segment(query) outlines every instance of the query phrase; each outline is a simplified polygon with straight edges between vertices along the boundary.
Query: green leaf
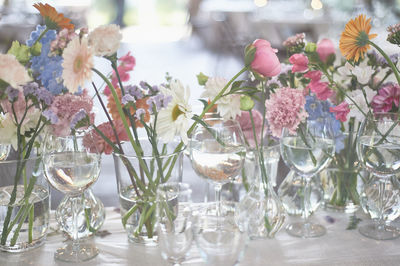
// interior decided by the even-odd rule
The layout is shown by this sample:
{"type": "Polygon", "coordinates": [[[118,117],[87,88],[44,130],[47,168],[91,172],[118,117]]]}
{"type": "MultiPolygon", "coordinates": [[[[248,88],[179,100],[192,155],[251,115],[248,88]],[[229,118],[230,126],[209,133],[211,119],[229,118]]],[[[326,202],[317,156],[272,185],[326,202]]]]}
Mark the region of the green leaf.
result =
{"type": "Polygon", "coordinates": [[[3,92],[4,92],[9,85],[9,84],[1,79],[0,80],[0,91],[3,92]]]}
{"type": "Polygon", "coordinates": [[[238,80],[240,81],[236,81],[232,83],[231,90],[237,88],[239,88],[241,86],[244,81],[245,80],[238,80]]]}
{"type": "Polygon", "coordinates": [[[25,45],[21,45],[18,41],[13,41],[12,44],[11,48],[9,49],[7,53],[10,54],[14,55],[19,62],[24,65],[29,62],[30,56],[30,49],[29,47],[25,45]]]}
{"type": "Polygon", "coordinates": [[[333,53],[329,55],[327,59],[326,64],[329,66],[333,65],[334,61],[335,61],[336,57],[334,53],[333,53]]]}
{"type": "Polygon", "coordinates": [[[243,111],[247,111],[251,110],[254,106],[255,104],[253,100],[252,101],[251,97],[245,95],[240,98],[240,109],[243,111]]]}
{"type": "Polygon", "coordinates": [[[252,63],[255,57],[256,47],[252,45],[247,45],[245,49],[245,55],[244,62],[245,60],[245,65],[248,66],[252,63]]]}
{"type": "Polygon", "coordinates": [[[206,100],[202,99],[198,99],[203,105],[203,107],[204,105],[203,110],[208,106],[208,102],[206,100]]]}
{"type": "Polygon", "coordinates": [[[209,78],[209,77],[204,74],[201,72],[196,76],[198,81],[199,85],[203,86],[205,85],[209,78]]]}

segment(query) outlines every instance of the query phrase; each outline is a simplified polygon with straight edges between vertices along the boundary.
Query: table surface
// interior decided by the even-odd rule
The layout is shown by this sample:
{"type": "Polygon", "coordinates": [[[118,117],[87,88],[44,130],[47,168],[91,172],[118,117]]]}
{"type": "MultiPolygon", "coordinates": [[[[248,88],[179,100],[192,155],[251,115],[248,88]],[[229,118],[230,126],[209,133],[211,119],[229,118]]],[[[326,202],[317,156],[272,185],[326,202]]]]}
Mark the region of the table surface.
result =
{"type": "MultiPolygon", "coordinates": [[[[399,239],[387,241],[378,241],[366,238],[356,230],[346,230],[351,215],[342,213],[336,213],[320,210],[311,218],[327,227],[327,234],[319,238],[309,239],[302,239],[289,236],[283,228],[274,239],[256,240],[249,240],[243,257],[239,265],[360,265],[364,266],[373,265],[399,265],[400,258],[399,239]]],[[[106,209],[106,219],[101,231],[111,233],[104,236],[95,236],[94,240],[101,253],[97,257],[79,265],[167,265],[161,258],[158,247],[146,247],[130,243],[122,226],[119,213],[115,208],[110,207],[106,209]]],[[[67,263],[58,262],[53,259],[54,250],[63,245],[63,238],[61,234],[54,231],[56,224],[52,217],[50,233],[45,244],[39,248],[20,254],[0,253],[0,265],[72,265],[67,263]]],[[[194,242],[188,259],[182,265],[206,265],[202,261],[194,242]]],[[[363,220],[360,225],[371,221],[359,211],[356,215],[363,220]]],[[[287,222],[298,218],[288,217],[287,222]]]]}

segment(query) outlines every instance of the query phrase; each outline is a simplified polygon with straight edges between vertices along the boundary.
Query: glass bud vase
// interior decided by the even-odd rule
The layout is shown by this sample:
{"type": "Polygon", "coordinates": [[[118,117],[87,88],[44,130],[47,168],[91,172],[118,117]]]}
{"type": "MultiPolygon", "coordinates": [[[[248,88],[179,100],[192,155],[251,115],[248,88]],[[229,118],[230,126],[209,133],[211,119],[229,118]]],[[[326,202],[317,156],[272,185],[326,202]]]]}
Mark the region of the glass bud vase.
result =
{"type": "MultiPolygon", "coordinates": [[[[92,236],[95,232],[99,230],[103,224],[105,220],[105,209],[103,204],[99,198],[95,196],[90,187],[83,193],[83,209],[81,209],[78,215],[78,237],[83,238],[92,236]]],[[[60,229],[66,234],[71,237],[72,235],[72,202],[70,197],[67,194],[62,200],[56,210],[56,219],[59,225],[60,229]]]]}
{"type": "MultiPolygon", "coordinates": [[[[302,207],[304,203],[304,181],[302,177],[294,172],[296,171],[291,170],[286,177],[279,187],[278,191],[278,195],[281,200],[286,212],[290,215],[298,216],[302,215],[302,207]]],[[[320,205],[323,201],[324,194],[323,189],[320,183],[319,175],[317,175],[311,179],[311,190],[309,212],[309,216],[317,210],[320,205]]]]}
{"type": "Polygon", "coordinates": [[[246,230],[251,239],[269,238],[273,238],[275,235],[281,228],[285,220],[285,211],[279,198],[273,189],[272,185],[269,178],[262,178],[271,176],[271,168],[264,163],[261,167],[259,161],[259,155],[257,154],[255,161],[254,182],[247,193],[237,205],[235,213],[235,220],[241,230],[246,230]],[[263,175],[262,170],[264,171],[265,175],[263,175]],[[264,166],[264,170],[260,168],[264,166]]]}

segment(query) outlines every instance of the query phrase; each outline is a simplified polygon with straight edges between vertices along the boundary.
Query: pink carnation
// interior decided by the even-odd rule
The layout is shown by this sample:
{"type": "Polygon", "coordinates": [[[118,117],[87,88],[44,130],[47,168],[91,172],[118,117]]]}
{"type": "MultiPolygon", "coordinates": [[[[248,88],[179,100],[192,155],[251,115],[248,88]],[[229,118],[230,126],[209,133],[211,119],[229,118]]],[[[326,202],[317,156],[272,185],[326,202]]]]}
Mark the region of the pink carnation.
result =
{"type": "MultiPolygon", "coordinates": [[[[93,129],[89,134],[85,136],[83,142],[84,146],[88,148],[92,152],[98,152],[107,154],[111,154],[113,152],[113,148],[103,139],[104,138],[93,129]]],[[[97,127],[111,142],[116,143],[118,142],[111,125],[110,122],[106,122],[101,124],[97,127]]],[[[119,141],[128,141],[128,136],[126,131],[121,120],[114,120],[113,123],[115,127],[116,133],[117,131],[119,141]]]]}
{"type": "Polygon", "coordinates": [[[282,128],[287,128],[290,133],[295,133],[299,124],[308,116],[304,108],[306,100],[301,90],[294,89],[290,88],[281,88],[275,92],[277,93],[272,94],[270,99],[266,101],[266,117],[270,127],[271,132],[274,137],[280,137],[282,132],[282,128]]]}
{"type": "Polygon", "coordinates": [[[77,95],[69,93],[61,95],[55,97],[53,102],[49,109],[59,118],[56,124],[52,125],[53,130],[55,135],[60,136],[66,136],[70,134],[70,125],[74,115],[82,109],[86,111],[90,118],[93,123],[94,119],[94,113],[92,113],[93,102],[86,89],[84,89],[82,95],[77,95]]]}
{"type": "Polygon", "coordinates": [[[336,113],[335,114],[336,119],[342,121],[340,122],[344,122],[347,120],[347,116],[350,111],[349,106],[347,102],[342,102],[342,103],[338,105],[335,107],[330,107],[329,111],[332,113],[336,113]]]}
{"type": "MultiPolygon", "coordinates": [[[[246,139],[251,147],[255,147],[254,135],[251,121],[249,112],[245,111],[242,111],[240,115],[236,117],[236,119],[239,123],[246,139]]],[[[252,110],[253,118],[254,121],[258,144],[261,140],[261,134],[262,124],[263,120],[262,115],[259,111],[255,110],[252,110]]],[[[264,133],[266,133],[266,129],[264,129],[264,133]]]]}
{"type": "Polygon", "coordinates": [[[378,95],[376,95],[373,97],[371,105],[375,113],[376,112],[389,112],[394,107],[399,107],[400,91],[400,85],[396,84],[389,83],[384,86],[378,91],[378,95]]]}
{"type": "Polygon", "coordinates": [[[303,72],[308,70],[308,65],[309,61],[307,57],[303,54],[293,54],[289,59],[289,61],[292,65],[293,63],[292,72],[294,73],[299,72],[303,72]]]}

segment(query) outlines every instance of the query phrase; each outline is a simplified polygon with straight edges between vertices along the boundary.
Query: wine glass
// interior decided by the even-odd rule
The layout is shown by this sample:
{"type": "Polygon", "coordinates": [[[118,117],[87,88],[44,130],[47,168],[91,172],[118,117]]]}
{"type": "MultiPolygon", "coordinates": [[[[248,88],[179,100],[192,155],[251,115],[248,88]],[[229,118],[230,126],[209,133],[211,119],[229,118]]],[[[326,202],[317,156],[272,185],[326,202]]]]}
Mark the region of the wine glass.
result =
{"type": "Polygon", "coordinates": [[[192,222],[191,195],[192,192],[188,184],[175,182],[173,183],[166,183],[159,185],[157,190],[156,225],[159,245],[162,257],[169,262],[175,265],[179,264],[183,262],[190,248],[193,239],[192,222]]]}
{"type": "Polygon", "coordinates": [[[215,191],[216,207],[217,215],[221,215],[221,190],[223,185],[228,182],[235,181],[238,177],[244,164],[245,154],[244,138],[239,123],[233,120],[224,120],[221,118],[206,118],[203,125],[198,125],[195,129],[191,136],[189,147],[190,147],[190,157],[193,168],[198,175],[214,185],[215,191]]]}
{"type": "Polygon", "coordinates": [[[400,172],[400,116],[396,113],[377,113],[373,114],[369,114],[364,120],[359,129],[357,144],[357,154],[362,166],[372,174],[379,178],[379,198],[378,207],[379,205],[378,218],[376,223],[364,225],[359,228],[359,232],[364,236],[378,240],[385,240],[397,238],[400,234],[396,228],[385,224],[384,216],[385,196],[385,190],[390,181],[390,178],[400,172]]]}
{"type": "Polygon", "coordinates": [[[280,143],[281,153],[283,159],[287,166],[293,170],[302,177],[304,186],[302,218],[303,216],[304,222],[290,223],[286,229],[289,234],[297,237],[301,237],[305,238],[322,236],[326,233],[326,229],[321,225],[312,223],[308,221],[311,205],[310,201],[311,187],[311,178],[328,166],[334,154],[335,149],[334,142],[332,135],[332,131],[324,121],[315,121],[308,121],[299,125],[298,129],[294,133],[285,128],[282,133],[282,138],[280,143]]]}
{"type": "Polygon", "coordinates": [[[235,222],[233,216],[230,215],[226,216],[204,215],[200,215],[196,217],[194,225],[194,239],[202,257],[208,265],[218,266],[233,265],[239,262],[240,259],[243,255],[246,245],[248,237],[246,231],[241,231],[235,222]]]}
{"type": "Polygon", "coordinates": [[[93,184],[98,179],[100,171],[100,162],[101,156],[93,143],[93,139],[90,131],[83,132],[83,131],[64,137],[58,137],[50,134],[46,136],[43,149],[43,160],[45,176],[49,183],[56,189],[66,194],[70,197],[72,205],[72,242],[63,247],[58,249],[55,253],[55,258],[62,261],[73,262],[79,262],[88,260],[94,257],[98,254],[98,250],[93,244],[81,242],[78,236],[78,215],[81,211],[83,207],[83,192],[93,184]]]}

